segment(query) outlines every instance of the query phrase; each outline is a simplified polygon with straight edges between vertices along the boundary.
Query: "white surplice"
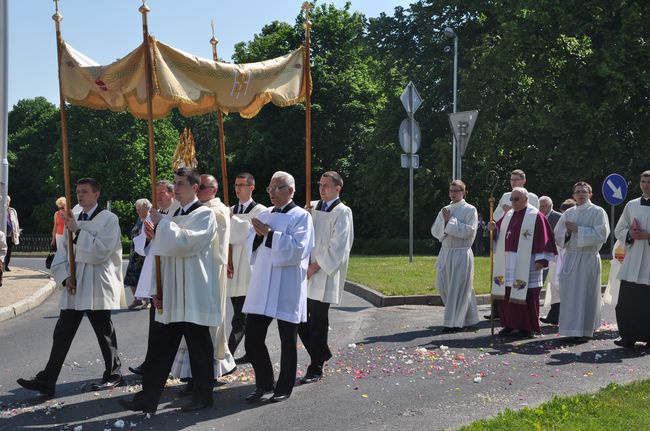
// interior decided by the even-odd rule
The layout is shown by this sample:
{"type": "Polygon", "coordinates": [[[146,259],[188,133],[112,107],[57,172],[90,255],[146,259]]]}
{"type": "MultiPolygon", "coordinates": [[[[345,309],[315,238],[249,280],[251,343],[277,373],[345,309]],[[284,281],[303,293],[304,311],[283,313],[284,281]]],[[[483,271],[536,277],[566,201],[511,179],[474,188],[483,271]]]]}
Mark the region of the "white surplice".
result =
{"type": "Polygon", "coordinates": [[[650,231],[650,206],[641,206],[641,197],[628,202],[625,207],[623,213],[616,224],[615,233],[617,239],[623,244],[625,244],[625,257],[621,268],[618,274],[618,279],[639,284],[650,285],[650,241],[644,240],[634,240],[631,245],[627,243],[626,239],[633,222],[636,219],[639,229],[648,232],[650,231]]]}
{"type": "Polygon", "coordinates": [[[253,227],[249,232],[246,248],[250,254],[250,261],[253,266],[250,285],[242,311],[248,314],[259,314],[292,323],[307,322],[307,282],[306,277],[310,254],[314,246],[314,230],[311,215],[305,210],[297,206],[285,213],[272,213],[270,209],[261,212],[258,218],[272,227],[272,248],[266,246],[267,236],[254,251],[253,244],[256,235],[253,227]]]}
{"type": "MultiPolygon", "coordinates": [[[[214,366],[215,378],[219,377],[232,371],[236,366],[234,358],[228,348],[225,332],[226,308],[226,288],[228,253],[228,249],[230,230],[230,212],[228,207],[223,204],[219,198],[215,198],[202,204],[213,210],[217,224],[217,238],[215,238],[214,244],[218,243],[218,247],[214,252],[218,270],[221,315],[222,319],[218,327],[210,326],[210,333],[214,348],[214,366]]],[[[189,354],[185,338],[183,338],[176,355],[170,374],[178,378],[192,378],[189,354]]]]}
{"type": "Polygon", "coordinates": [[[601,262],[599,250],[606,241],[610,233],[608,217],[604,209],[588,201],[584,204],[567,209],[558,222],[554,231],[557,245],[564,248],[565,252],[561,269],[559,273],[560,301],[559,333],[564,336],[583,337],[593,337],[593,333],[601,325],[601,262]],[[565,236],[568,232],[565,224],[567,220],[578,224],[578,231],[571,233],[570,239],[567,243],[565,236]]]}
{"type": "Polygon", "coordinates": [[[178,215],[170,219],[166,218],[161,219],[156,227],[155,237],[151,242],[151,252],[155,255],[161,256],[161,263],[163,302],[163,313],[156,313],[156,320],[161,323],[188,322],[206,326],[219,326],[222,320],[219,278],[219,263],[215,255],[219,248],[216,219],[212,210],[204,206],[200,206],[187,215],[178,215]]]}
{"type": "Polygon", "coordinates": [[[337,204],[330,212],[315,210],[318,201],[313,201],[311,213],[313,219],[315,240],[315,246],[311,253],[310,261],[318,263],[320,268],[308,281],[308,298],[322,302],[333,304],[339,304],[345,282],[349,261],[349,256],[354,239],[353,218],[351,209],[342,203],[337,204]]]}
{"type": "Polygon", "coordinates": [[[474,241],[478,224],[476,208],[463,200],[444,207],[451,212],[451,217],[446,225],[440,211],[431,229],[431,234],[443,244],[436,262],[436,286],[445,305],[443,326],[459,328],[477,324],[479,320],[475,293],[473,289],[474,257],[471,247],[474,241]]]}
{"type": "MultiPolygon", "coordinates": [[[[227,280],[227,297],[233,297],[246,296],[250,280],[252,269],[249,259],[249,253],[245,250],[246,240],[250,231],[252,218],[257,218],[262,211],[266,209],[265,205],[257,204],[249,213],[239,214],[234,214],[231,219],[231,230],[230,239],[233,267],[233,278],[227,280]]],[[[230,208],[234,210],[234,206],[230,208]]]]}
{"type": "MultiPolygon", "coordinates": [[[[118,309],[126,307],[126,302],[124,291],[122,269],[122,250],[121,237],[118,216],[106,210],[102,210],[91,220],[77,222],[80,230],[74,248],[76,276],[76,295],[71,295],[66,288],[61,291],[60,309],[87,310],[105,310],[118,309]]],[[[70,276],[68,256],[68,234],[65,230],[64,246],[57,251],[51,267],[51,273],[56,282],[60,284],[70,276]]],[[[81,208],[72,215],[78,219],[81,208]]]]}
{"type": "MultiPolygon", "coordinates": [[[[502,195],[493,213],[493,220],[496,222],[500,220],[505,214],[502,207],[505,204],[512,207],[512,203],[510,200],[512,192],[507,192],[502,195]]],[[[539,207],[539,201],[537,195],[529,191],[528,194],[528,204],[538,209],[539,207]]]]}

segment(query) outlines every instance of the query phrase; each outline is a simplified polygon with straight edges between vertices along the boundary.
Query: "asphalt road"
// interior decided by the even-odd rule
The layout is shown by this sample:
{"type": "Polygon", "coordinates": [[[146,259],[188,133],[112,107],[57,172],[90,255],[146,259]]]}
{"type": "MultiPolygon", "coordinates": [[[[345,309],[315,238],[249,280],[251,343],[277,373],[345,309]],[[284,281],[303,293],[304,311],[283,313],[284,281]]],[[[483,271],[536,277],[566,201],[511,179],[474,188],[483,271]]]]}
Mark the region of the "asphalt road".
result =
{"type": "MultiPolygon", "coordinates": [[[[139,390],[138,382],[125,368],[141,363],[146,350],[147,311],[116,312],[114,318],[124,371],[129,384],[109,392],[84,392],[84,384],[101,377],[103,366],[98,346],[89,324],[84,320],[73,344],[58,382],[56,399],[42,400],[15,384],[16,378],[32,376],[42,368],[49,354],[52,330],[58,314],[58,297],[56,293],[36,309],[0,324],[0,430],[48,429],[116,430],[124,420],[124,429],[273,430],[452,429],[477,419],[491,416],[505,409],[537,405],[555,396],[595,391],[611,382],[622,383],[650,377],[650,365],[642,348],[630,353],[618,348],[612,342],[617,336],[612,309],[603,309],[604,325],[591,342],[580,345],[570,345],[550,327],[544,327],[544,335],[534,340],[517,340],[490,336],[489,322],[482,322],[477,330],[453,334],[442,334],[442,307],[406,306],[377,309],[346,292],[340,305],[330,312],[330,343],[336,356],[329,362],[323,381],[311,385],[297,386],[288,402],[277,404],[248,404],[242,399],[254,389],[250,366],[242,366],[228,379],[228,383],[215,389],[214,407],[197,413],[180,413],[178,407],[187,401],[177,399],[178,383],[169,383],[157,415],[150,417],[123,411],[115,400],[139,390]]],[[[279,361],[277,329],[272,324],[268,341],[273,361],[279,361]]],[[[308,361],[304,349],[299,345],[299,368],[302,373],[308,361]]],[[[19,258],[14,265],[24,265],[19,258]]]]}

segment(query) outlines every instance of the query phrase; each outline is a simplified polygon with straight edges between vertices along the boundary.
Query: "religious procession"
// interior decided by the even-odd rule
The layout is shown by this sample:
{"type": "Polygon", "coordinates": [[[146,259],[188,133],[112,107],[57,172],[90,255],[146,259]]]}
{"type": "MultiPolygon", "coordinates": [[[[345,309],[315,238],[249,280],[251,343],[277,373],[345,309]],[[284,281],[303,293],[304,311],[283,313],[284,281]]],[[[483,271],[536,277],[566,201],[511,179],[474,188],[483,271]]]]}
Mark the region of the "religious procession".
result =
{"type": "MultiPolygon", "coordinates": [[[[161,42],[149,34],[147,3],[141,5],[143,44],[113,63],[100,65],[62,39],[61,18],[56,0],[55,16],[60,102],[60,134],[64,191],[52,236],[53,256],[47,267],[61,292],[49,357],[41,359],[38,372],[16,379],[19,386],[48,399],[56,398],[62,371],[85,315],[96,337],[104,369],[101,379],[91,382],[85,389],[99,394],[138,380],[137,391],[114,402],[124,411],[154,415],[159,409],[171,378],[184,384],[173,396],[187,399],[178,410],[188,414],[211,409],[216,388],[247,363],[254,377],[242,401],[248,405],[269,405],[289,401],[297,385],[322,384],[328,369],[345,367],[336,360],[332,339],[345,328],[332,329],[329,312],[342,304],[355,236],[354,212],[341,196],[347,177],[333,168],[318,165],[317,178],[318,198],[312,200],[311,101],[313,89],[310,53],[311,3],[303,4],[304,45],[286,55],[254,63],[234,64],[218,61],[216,37],[210,40],[214,58],[203,59],[161,42]],[[130,235],[132,241],[125,275],[123,269],[123,234],[118,216],[100,203],[108,178],[72,177],[67,113],[71,105],[99,110],[124,111],[146,121],[150,195],[134,202],[138,217],[130,235]],[[293,173],[278,169],[269,177],[257,176],[253,169],[240,171],[230,181],[223,115],[235,113],[251,122],[270,103],[280,108],[304,104],[305,133],[305,204],[293,201],[299,187],[293,173]],[[168,116],[173,109],[185,117],[216,113],[220,172],[200,172],[194,132],[184,128],[171,161],[172,172],[159,171],[154,120],[168,116]],[[119,310],[147,310],[146,353],[141,363],[127,368],[133,376],[126,379],[114,321],[119,310]],[[269,326],[276,320],[280,362],[274,363],[269,338],[269,326]],[[298,358],[301,343],[309,358],[309,364],[301,371],[298,358]],[[254,201],[254,191],[264,189],[270,206],[254,201]],[[128,305],[126,288],[130,289],[133,302],[128,305]]],[[[650,238],[650,169],[639,173],[640,196],[628,201],[617,220],[610,219],[605,209],[592,202],[595,186],[577,178],[560,206],[534,188],[528,189],[526,172],[513,165],[509,180],[511,189],[495,199],[498,180],[494,171],[488,173],[489,215],[485,220],[488,242],[490,291],[487,315],[480,312],[474,285],[476,257],[473,249],[481,224],[478,208],[467,201],[468,188],[479,188],[480,184],[467,184],[457,175],[436,193],[448,194],[448,204],[423,222],[440,248],[435,263],[435,284],[444,308],[441,332],[448,335],[477,332],[488,320],[492,344],[511,344],[555,333],[568,346],[589,344],[603,323],[602,307],[614,307],[618,336],[612,346],[634,353],[650,346],[650,238]],[[612,266],[606,291],[602,292],[602,246],[612,240],[612,266]],[[544,317],[539,315],[542,307],[551,307],[544,317]]],[[[0,246],[9,239],[0,235],[0,246]]]]}

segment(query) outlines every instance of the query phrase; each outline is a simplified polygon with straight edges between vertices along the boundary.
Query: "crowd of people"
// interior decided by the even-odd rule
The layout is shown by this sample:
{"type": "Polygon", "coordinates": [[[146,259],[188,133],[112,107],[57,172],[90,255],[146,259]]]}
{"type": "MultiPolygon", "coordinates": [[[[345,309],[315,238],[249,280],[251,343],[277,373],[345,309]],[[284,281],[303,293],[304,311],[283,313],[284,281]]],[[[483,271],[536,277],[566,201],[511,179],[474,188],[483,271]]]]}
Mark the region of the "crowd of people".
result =
{"type": "MultiPolygon", "coordinates": [[[[488,226],[494,234],[492,285],[493,311],[485,318],[501,320],[499,335],[533,338],[540,333],[540,322],[558,326],[559,334],[576,343],[587,342],[601,325],[601,259],[599,251],[610,235],[610,222],[604,209],[590,202],[593,192],[591,185],[581,180],[572,186],[572,198],[562,203],[561,212],[554,211],[552,200],[547,196],[538,197],[524,187],[526,180],[525,172],[519,169],[510,172],[511,191],[503,194],[488,226]],[[539,318],[540,293],[545,277],[550,281],[545,303],[552,307],[546,317],[539,318]]],[[[449,186],[450,205],[441,209],[431,229],[432,235],[443,244],[436,265],[437,273],[436,284],[445,305],[444,331],[453,332],[478,324],[479,319],[473,286],[474,256],[471,248],[477,234],[478,220],[476,208],[464,201],[466,186],[461,180],[453,180],[449,186]]],[[[614,235],[625,246],[622,265],[618,274],[620,288],[615,308],[620,338],[613,343],[632,350],[637,342],[650,343],[650,318],[646,310],[650,302],[650,171],[644,171],[640,179],[641,197],[628,202],[616,225],[614,235]]]]}
{"type": "Polygon", "coordinates": [[[188,383],[178,394],[192,398],[181,410],[185,412],[203,409],[212,405],[212,392],[217,378],[233,372],[238,364],[250,362],[255,374],[255,390],[245,398],[247,402],[283,402],[291,396],[297,374],[297,338],[301,338],[312,361],[300,383],[312,383],[322,379],[324,363],[332,357],[328,342],[330,304],[339,304],[345,279],[353,237],[352,211],[339,198],[344,179],[335,171],[324,172],[319,181],[320,200],[314,201],[305,210],[292,201],[296,187],[293,175],[279,170],[273,175],[266,190],[273,206],[267,208],[251,199],[256,184],[254,176],[245,172],[237,175],[235,185],[238,202],[228,209],[217,196],[218,183],[215,177],[184,166],[174,173],[174,182],[159,181],[156,190],[157,209],[146,198],[135,202],[138,218],[131,232],[132,244],[126,276],[122,278],[120,229],[117,216],[99,206],[100,184],[93,178],[81,178],[76,185],[78,206],[69,214],[63,201],[54,217],[53,245],[59,243],[51,267],[54,280],[63,286],[59,317],[54,329],[52,349],[44,369],[29,379],[19,378],[17,384],[46,396],[53,396],[60,371],[83,316],[88,318],[97,337],[105,365],[103,377],[89,388],[97,391],[116,387],[124,382],[111,310],[126,308],[124,285],[132,290],[135,300],[128,308],[145,310],[150,300],[148,340],[144,363],[129,370],[142,376],[142,390],[131,399],[117,400],[125,409],[152,413],[156,411],[167,379],[170,374],[188,383]],[[276,379],[266,344],[267,329],[273,320],[277,320],[281,343],[280,372],[276,379]],[[72,234],[75,251],[74,266],[68,256],[68,238],[59,227],[60,223],[72,234]],[[234,311],[230,335],[226,336],[226,298],[231,300],[234,311]],[[234,354],[243,339],[245,353],[235,360],[234,354]]]}

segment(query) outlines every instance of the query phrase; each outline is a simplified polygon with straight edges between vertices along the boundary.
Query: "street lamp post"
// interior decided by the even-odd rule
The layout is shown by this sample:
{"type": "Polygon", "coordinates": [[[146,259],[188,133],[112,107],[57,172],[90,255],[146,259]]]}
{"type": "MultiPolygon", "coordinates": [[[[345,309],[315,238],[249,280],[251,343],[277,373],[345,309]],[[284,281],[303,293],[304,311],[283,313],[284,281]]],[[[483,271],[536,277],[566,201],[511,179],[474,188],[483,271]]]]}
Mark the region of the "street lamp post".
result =
{"type": "MultiPolygon", "coordinates": [[[[449,39],[454,39],[454,46],[453,51],[454,55],[453,76],[453,113],[457,113],[457,88],[458,54],[458,37],[454,30],[450,27],[446,27],[444,30],[445,37],[449,39]]],[[[452,157],[452,175],[453,179],[460,179],[460,152],[456,140],[452,139],[452,146],[453,150],[452,157]]]]}

